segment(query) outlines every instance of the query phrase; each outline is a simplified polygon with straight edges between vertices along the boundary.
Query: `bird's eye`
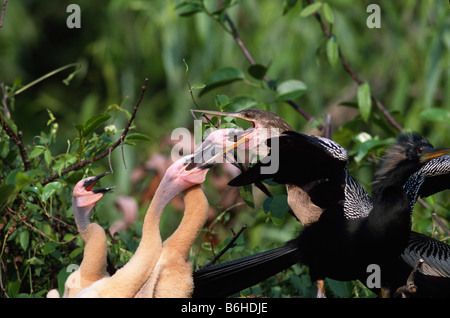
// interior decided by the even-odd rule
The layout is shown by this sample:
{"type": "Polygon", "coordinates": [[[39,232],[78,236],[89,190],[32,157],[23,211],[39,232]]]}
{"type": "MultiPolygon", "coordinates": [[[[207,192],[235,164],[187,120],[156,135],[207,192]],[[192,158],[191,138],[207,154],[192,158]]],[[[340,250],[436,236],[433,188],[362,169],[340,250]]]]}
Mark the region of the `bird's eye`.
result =
{"type": "Polygon", "coordinates": [[[418,147],[417,149],[417,153],[420,154],[422,154],[423,150],[423,148],[422,147],[418,147]]]}
{"type": "Polygon", "coordinates": [[[244,115],[246,118],[250,118],[251,116],[249,112],[245,112],[244,115]]]}

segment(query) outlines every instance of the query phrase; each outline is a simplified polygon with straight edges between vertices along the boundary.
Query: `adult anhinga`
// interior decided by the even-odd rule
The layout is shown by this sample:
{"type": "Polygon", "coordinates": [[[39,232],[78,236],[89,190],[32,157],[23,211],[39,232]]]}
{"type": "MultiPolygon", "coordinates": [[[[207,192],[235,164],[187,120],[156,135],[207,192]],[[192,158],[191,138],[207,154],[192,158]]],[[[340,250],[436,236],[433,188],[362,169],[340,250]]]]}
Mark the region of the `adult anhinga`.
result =
{"type": "MultiPolygon", "coordinates": [[[[245,148],[256,148],[258,157],[265,157],[267,154],[266,139],[282,135],[287,131],[292,131],[293,129],[283,118],[272,112],[259,109],[248,109],[237,112],[223,112],[204,110],[192,110],[195,112],[217,116],[228,116],[252,122],[253,132],[246,135],[247,143],[245,148]]],[[[325,147],[319,148],[315,144],[305,143],[306,152],[312,154],[309,156],[302,156],[298,158],[297,164],[304,167],[312,167],[310,180],[316,181],[318,174],[326,172],[322,169],[325,167],[327,173],[333,173],[333,170],[341,172],[347,163],[347,152],[339,145],[328,139],[319,139],[313,140],[326,143],[325,147]],[[333,157],[338,160],[330,162],[333,165],[323,165],[317,161],[319,159],[323,161],[329,159],[320,155],[324,150],[329,151],[334,151],[333,157]]],[[[301,185],[287,182],[286,188],[288,203],[295,217],[305,226],[317,221],[324,210],[312,202],[308,192],[314,183],[306,182],[301,185]]],[[[320,297],[324,297],[324,283],[321,279],[316,282],[318,289],[318,293],[320,297]]],[[[253,183],[267,195],[271,196],[270,192],[267,191],[260,179],[253,183]]]]}
{"type": "MultiPolygon", "coordinates": [[[[83,179],[78,182],[73,189],[72,206],[76,224],[82,238],[86,243],[84,250],[83,259],[78,270],[70,274],[66,281],[65,285],[64,298],[72,298],[80,291],[95,282],[110,275],[106,272],[107,242],[105,232],[99,224],[90,222],[92,211],[95,205],[103,196],[107,192],[115,187],[109,187],[101,189],[93,189],[94,185],[103,177],[109,173],[109,172],[100,175],[83,179]]],[[[53,297],[59,297],[52,290],[53,297]]]]}
{"type": "MultiPolygon", "coordinates": [[[[429,143],[419,136],[411,134],[401,135],[395,145],[389,149],[377,176],[373,189],[373,203],[363,189],[348,173],[345,162],[341,146],[327,139],[291,132],[277,138],[279,143],[279,170],[272,176],[260,174],[260,168],[263,163],[258,163],[230,183],[236,185],[249,184],[255,181],[272,178],[279,183],[293,183],[306,190],[312,202],[324,210],[319,220],[305,227],[299,237],[289,242],[283,247],[239,260],[199,270],[194,277],[196,288],[193,295],[199,297],[231,295],[226,290],[231,286],[239,286],[233,292],[243,289],[288,267],[299,261],[310,266],[310,273],[313,279],[327,277],[343,280],[365,279],[367,264],[379,264],[382,268],[382,273],[402,253],[412,255],[408,250],[412,248],[417,254],[425,255],[424,251],[412,247],[412,242],[417,236],[409,240],[410,234],[410,214],[414,195],[421,194],[418,189],[423,189],[425,196],[449,187],[448,174],[446,183],[428,182],[430,176],[441,173],[439,168],[426,171],[425,167],[433,167],[432,163],[441,158],[448,160],[448,156],[439,157],[449,150],[434,150],[429,143]],[[298,158],[313,156],[322,169],[314,174],[310,175],[311,167],[298,166],[298,158]],[[415,185],[415,189],[409,195],[405,189],[406,184],[415,185]],[[413,174],[420,183],[408,182],[413,174]],[[316,150],[309,153],[309,147],[316,145],[316,150]],[[322,170],[330,166],[334,167],[328,172],[322,170]],[[419,170],[424,174],[418,179],[419,170]],[[216,285],[221,290],[214,290],[216,285]]],[[[423,244],[434,244],[436,240],[420,238],[423,244]]]]}

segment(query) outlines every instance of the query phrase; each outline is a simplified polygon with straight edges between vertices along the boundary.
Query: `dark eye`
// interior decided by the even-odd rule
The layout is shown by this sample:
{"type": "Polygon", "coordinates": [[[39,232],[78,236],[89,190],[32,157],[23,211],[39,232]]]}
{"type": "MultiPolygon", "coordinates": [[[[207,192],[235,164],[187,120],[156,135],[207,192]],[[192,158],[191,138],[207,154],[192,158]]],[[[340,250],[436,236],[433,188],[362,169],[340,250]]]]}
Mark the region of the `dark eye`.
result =
{"type": "Polygon", "coordinates": [[[422,154],[423,150],[423,148],[422,147],[418,147],[417,149],[417,153],[420,154],[422,154]]]}
{"type": "Polygon", "coordinates": [[[244,116],[247,118],[250,118],[251,116],[249,112],[245,112],[244,116]]]}

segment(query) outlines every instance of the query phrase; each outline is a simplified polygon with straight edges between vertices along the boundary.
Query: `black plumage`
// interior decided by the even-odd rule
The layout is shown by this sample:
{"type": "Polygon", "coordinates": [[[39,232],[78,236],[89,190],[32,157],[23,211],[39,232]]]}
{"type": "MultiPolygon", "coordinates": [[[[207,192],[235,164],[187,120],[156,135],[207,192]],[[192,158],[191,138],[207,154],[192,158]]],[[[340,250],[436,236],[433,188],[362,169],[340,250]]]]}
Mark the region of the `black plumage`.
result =
{"type": "MultiPolygon", "coordinates": [[[[259,163],[229,183],[235,185],[248,184],[271,177],[279,183],[295,184],[306,191],[314,204],[322,208],[324,212],[318,221],[308,226],[297,238],[278,249],[262,253],[242,261],[242,264],[252,263],[247,272],[242,271],[240,286],[244,285],[243,280],[252,277],[253,281],[264,279],[276,273],[279,268],[286,268],[297,262],[309,265],[312,278],[317,279],[329,277],[341,280],[350,280],[359,279],[364,282],[367,275],[367,264],[378,264],[383,268],[391,268],[402,252],[408,254],[410,235],[410,219],[411,209],[419,192],[420,187],[429,184],[433,169],[429,171],[427,177],[416,177],[421,168],[427,167],[427,163],[441,160],[442,151],[435,151],[427,141],[415,134],[405,134],[400,136],[397,143],[388,151],[377,174],[373,189],[373,203],[365,191],[348,173],[345,150],[337,144],[328,139],[291,132],[278,138],[280,163],[278,172],[270,176],[259,173],[263,163],[259,163]],[[301,166],[295,159],[304,160],[305,157],[318,159],[309,163],[313,166],[301,166]],[[277,268],[266,265],[269,261],[277,264],[277,268]],[[414,190],[404,190],[407,184],[414,190]],[[263,277],[266,270],[269,276],[263,277]],[[278,262],[273,262],[281,255],[278,262]]],[[[202,296],[208,281],[202,273],[207,273],[210,280],[220,285],[220,278],[226,269],[227,265],[219,265],[214,268],[202,269],[194,274],[196,285],[194,296],[202,296]]],[[[427,195],[435,191],[448,188],[448,183],[441,183],[437,186],[424,186],[424,190],[427,195]]],[[[235,269],[240,268],[241,260],[231,262],[235,269]]],[[[233,281],[227,273],[227,282],[233,281]]],[[[391,289],[396,286],[385,282],[391,289]]],[[[400,261],[400,265],[405,265],[406,261],[400,261]]],[[[445,177],[435,180],[446,181],[445,177]]]]}

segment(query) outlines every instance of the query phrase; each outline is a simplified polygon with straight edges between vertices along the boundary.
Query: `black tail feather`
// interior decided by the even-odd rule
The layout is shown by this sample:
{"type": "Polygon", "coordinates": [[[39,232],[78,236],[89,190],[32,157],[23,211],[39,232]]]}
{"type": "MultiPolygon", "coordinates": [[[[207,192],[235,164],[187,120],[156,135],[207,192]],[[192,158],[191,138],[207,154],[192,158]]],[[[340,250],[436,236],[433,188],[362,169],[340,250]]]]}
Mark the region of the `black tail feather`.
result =
{"type": "Polygon", "coordinates": [[[252,286],[288,268],[297,263],[298,259],[298,250],[296,246],[289,243],[281,247],[221,264],[203,268],[194,272],[194,287],[193,298],[220,298],[230,296],[242,290],[252,286]]]}

